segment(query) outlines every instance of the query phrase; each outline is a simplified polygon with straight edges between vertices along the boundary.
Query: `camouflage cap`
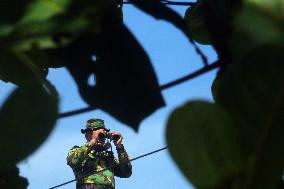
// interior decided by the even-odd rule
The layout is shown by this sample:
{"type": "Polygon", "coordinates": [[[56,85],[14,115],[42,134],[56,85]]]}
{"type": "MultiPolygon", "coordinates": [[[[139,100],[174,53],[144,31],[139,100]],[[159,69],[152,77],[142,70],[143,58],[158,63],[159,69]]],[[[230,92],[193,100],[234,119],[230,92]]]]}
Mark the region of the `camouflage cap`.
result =
{"type": "Polygon", "coordinates": [[[88,119],[85,129],[81,129],[81,133],[84,134],[85,134],[87,130],[93,130],[102,128],[105,129],[108,133],[109,131],[110,130],[106,128],[104,124],[104,120],[100,119],[90,119],[89,121],[88,119]]]}

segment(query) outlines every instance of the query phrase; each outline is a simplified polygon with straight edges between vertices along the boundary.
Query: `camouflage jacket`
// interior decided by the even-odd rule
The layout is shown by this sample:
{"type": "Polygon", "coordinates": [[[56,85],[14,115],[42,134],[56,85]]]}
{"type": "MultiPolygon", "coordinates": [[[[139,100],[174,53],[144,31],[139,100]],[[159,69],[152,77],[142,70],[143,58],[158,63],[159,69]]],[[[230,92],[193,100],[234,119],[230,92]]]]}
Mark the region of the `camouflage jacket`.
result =
{"type": "Polygon", "coordinates": [[[67,156],[67,163],[72,169],[76,178],[78,179],[78,183],[82,184],[84,183],[110,186],[112,189],[115,185],[114,176],[117,176],[122,178],[126,178],[131,176],[132,172],[132,167],[130,161],[129,163],[129,158],[123,146],[117,149],[119,161],[116,159],[111,151],[105,151],[97,152],[92,149],[92,143],[88,142],[81,146],[74,146],[69,152],[67,156]],[[108,169],[86,177],[86,175],[89,175],[94,172],[99,171],[106,168],[110,166],[113,166],[116,165],[114,168],[108,169]]]}

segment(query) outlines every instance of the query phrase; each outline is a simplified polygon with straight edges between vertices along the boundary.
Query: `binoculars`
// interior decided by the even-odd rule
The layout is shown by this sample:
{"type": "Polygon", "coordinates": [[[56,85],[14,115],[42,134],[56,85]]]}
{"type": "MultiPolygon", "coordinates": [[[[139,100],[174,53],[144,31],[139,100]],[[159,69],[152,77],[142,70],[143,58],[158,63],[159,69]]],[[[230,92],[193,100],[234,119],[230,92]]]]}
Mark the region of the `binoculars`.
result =
{"type": "Polygon", "coordinates": [[[108,132],[106,134],[102,133],[99,133],[98,135],[99,139],[108,139],[112,141],[116,141],[119,140],[120,136],[114,135],[116,136],[111,135],[113,134],[108,132]]]}

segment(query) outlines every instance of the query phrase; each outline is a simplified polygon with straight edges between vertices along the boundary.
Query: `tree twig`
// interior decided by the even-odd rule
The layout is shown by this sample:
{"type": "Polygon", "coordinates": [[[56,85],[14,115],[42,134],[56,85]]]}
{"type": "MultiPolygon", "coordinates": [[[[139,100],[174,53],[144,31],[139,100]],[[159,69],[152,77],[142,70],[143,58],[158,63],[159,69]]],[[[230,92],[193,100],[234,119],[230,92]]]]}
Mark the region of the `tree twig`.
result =
{"type": "Polygon", "coordinates": [[[68,117],[79,114],[84,113],[95,110],[97,108],[92,107],[88,106],[90,107],[87,107],[71,111],[62,113],[59,114],[58,118],[63,118],[68,117]]]}
{"type": "MultiPolygon", "coordinates": [[[[196,3],[192,2],[179,2],[164,0],[160,0],[161,2],[162,3],[166,5],[182,6],[191,6],[196,3]]],[[[123,1],[122,4],[134,4],[131,2],[127,1],[123,1]]]]}
{"type": "Polygon", "coordinates": [[[209,66],[204,66],[204,67],[188,75],[178,79],[174,81],[172,81],[168,83],[161,86],[160,87],[161,90],[169,89],[170,88],[177,85],[189,80],[193,79],[203,74],[219,67],[220,65],[218,61],[215,61],[217,62],[207,65],[209,66]]]}

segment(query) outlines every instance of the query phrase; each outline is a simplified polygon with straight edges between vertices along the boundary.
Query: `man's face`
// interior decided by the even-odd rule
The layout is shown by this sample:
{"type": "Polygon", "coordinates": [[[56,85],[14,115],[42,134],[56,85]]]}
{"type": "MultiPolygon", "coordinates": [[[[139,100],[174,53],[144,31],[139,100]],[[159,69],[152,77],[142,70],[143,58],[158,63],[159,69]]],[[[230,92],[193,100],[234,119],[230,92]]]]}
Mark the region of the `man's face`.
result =
{"type": "Polygon", "coordinates": [[[99,137],[106,134],[106,132],[103,128],[99,128],[101,129],[97,129],[92,131],[87,131],[86,136],[87,141],[91,141],[91,140],[95,142],[96,142],[96,146],[98,147],[102,147],[105,143],[105,139],[106,141],[105,137],[99,137]]]}

